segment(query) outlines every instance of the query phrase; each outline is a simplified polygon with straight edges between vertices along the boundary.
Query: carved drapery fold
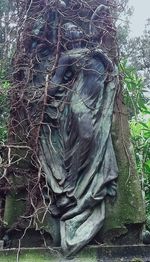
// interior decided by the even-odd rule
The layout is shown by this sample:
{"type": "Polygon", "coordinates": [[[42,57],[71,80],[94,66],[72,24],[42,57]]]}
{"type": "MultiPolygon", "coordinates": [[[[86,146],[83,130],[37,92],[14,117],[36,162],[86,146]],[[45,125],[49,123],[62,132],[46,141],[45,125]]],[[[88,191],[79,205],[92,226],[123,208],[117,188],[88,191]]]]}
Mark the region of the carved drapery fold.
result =
{"type": "Polygon", "coordinates": [[[102,227],[105,216],[105,199],[106,195],[115,196],[116,190],[117,166],[110,133],[114,102],[116,91],[116,73],[111,61],[100,49],[94,50],[92,52],[85,48],[81,49],[76,48],[61,54],[57,68],[53,77],[50,82],[48,93],[48,100],[40,136],[40,158],[47,181],[53,193],[53,198],[50,207],[53,216],[60,216],[61,243],[63,250],[68,254],[72,254],[88,243],[102,227]]]}

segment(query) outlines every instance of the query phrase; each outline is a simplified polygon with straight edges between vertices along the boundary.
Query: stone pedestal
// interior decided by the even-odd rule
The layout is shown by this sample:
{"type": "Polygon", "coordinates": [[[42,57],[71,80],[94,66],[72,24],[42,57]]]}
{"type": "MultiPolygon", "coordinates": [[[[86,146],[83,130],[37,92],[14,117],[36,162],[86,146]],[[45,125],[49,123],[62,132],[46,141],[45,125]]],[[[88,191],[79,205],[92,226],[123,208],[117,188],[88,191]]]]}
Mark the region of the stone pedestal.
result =
{"type": "Polygon", "coordinates": [[[130,137],[127,109],[123,103],[121,94],[118,94],[118,98],[116,99],[116,103],[114,113],[114,117],[112,131],[112,135],[116,156],[119,171],[118,184],[117,196],[115,200],[107,199],[106,206],[106,217],[103,229],[98,236],[98,240],[102,239],[104,243],[111,244],[122,244],[120,245],[128,244],[126,245],[139,244],[141,241],[141,235],[144,223],[146,219],[145,214],[145,206],[140,183],[140,179],[136,171],[135,161],[134,156],[134,152],[130,137]]]}

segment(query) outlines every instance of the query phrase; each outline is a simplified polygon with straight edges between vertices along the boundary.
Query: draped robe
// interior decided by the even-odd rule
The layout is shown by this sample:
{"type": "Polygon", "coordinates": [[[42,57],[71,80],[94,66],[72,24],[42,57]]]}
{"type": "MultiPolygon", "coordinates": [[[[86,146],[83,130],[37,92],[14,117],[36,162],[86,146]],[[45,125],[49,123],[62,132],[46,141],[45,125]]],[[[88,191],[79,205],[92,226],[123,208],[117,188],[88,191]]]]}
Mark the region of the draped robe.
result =
{"type": "Polygon", "coordinates": [[[112,197],[116,195],[116,179],[118,175],[116,160],[111,137],[111,128],[115,95],[116,93],[116,75],[114,67],[108,57],[99,49],[92,51],[85,48],[83,49],[78,48],[64,52],[59,59],[55,73],[49,83],[47,103],[40,135],[40,158],[47,182],[53,195],[50,209],[51,215],[60,219],[60,224],[61,246],[66,255],[73,255],[92,240],[102,227],[105,219],[105,200],[108,195],[112,197]]]}

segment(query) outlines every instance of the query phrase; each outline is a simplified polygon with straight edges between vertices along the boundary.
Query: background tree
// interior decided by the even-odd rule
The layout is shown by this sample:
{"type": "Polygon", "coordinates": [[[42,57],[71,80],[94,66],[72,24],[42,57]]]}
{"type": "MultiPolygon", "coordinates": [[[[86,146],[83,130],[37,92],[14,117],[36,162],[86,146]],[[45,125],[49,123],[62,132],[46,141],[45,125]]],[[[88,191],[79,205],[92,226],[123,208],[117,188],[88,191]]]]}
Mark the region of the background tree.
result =
{"type": "Polygon", "coordinates": [[[121,76],[123,83],[123,87],[124,101],[128,108],[130,123],[131,134],[135,152],[137,166],[137,170],[141,178],[143,189],[145,193],[147,212],[148,217],[150,213],[150,187],[149,189],[150,180],[150,124],[149,120],[150,116],[150,106],[149,102],[150,92],[150,30],[150,20],[148,19],[143,33],[141,36],[135,37],[130,38],[129,31],[130,33],[129,24],[130,25],[129,21],[128,4],[127,6],[128,1],[126,1],[123,12],[126,19],[119,26],[119,32],[118,36],[120,45],[120,61],[121,59],[120,68],[121,76]]]}
{"type": "Polygon", "coordinates": [[[0,5],[0,124],[1,122],[0,129],[0,143],[4,143],[7,137],[7,126],[6,128],[7,123],[9,110],[8,99],[8,92],[10,84],[9,82],[11,78],[11,64],[12,56],[13,56],[16,44],[16,40],[18,29],[19,18],[18,14],[18,3],[17,1],[5,0],[1,0],[0,5]]]}

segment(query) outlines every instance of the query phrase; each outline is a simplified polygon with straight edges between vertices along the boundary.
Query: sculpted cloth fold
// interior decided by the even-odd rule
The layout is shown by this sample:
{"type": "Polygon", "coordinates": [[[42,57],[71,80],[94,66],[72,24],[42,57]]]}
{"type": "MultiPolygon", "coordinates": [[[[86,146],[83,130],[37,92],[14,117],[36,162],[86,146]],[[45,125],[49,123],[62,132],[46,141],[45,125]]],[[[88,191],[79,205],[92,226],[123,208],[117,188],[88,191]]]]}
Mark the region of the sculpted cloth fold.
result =
{"type": "Polygon", "coordinates": [[[57,68],[54,75],[49,83],[47,105],[45,109],[44,121],[41,129],[40,148],[40,158],[46,178],[52,194],[52,199],[50,207],[51,215],[60,219],[60,224],[61,244],[62,248],[67,255],[71,255],[75,253],[92,240],[102,227],[105,217],[105,202],[106,196],[115,196],[116,192],[116,179],[118,175],[116,160],[111,137],[111,127],[116,89],[116,75],[114,67],[108,57],[99,49],[92,51],[88,49],[76,48],[63,53],[59,59],[57,68]]]}

